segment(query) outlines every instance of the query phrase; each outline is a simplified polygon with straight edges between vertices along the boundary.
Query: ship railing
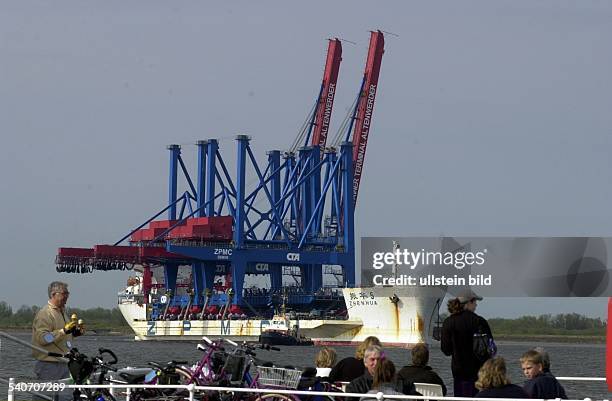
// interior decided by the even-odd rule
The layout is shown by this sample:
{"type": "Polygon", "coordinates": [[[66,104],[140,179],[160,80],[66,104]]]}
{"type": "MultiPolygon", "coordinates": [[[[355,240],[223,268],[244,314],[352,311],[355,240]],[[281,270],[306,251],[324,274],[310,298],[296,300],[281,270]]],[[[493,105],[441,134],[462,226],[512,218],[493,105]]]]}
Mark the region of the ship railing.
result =
{"type": "MultiPolygon", "coordinates": [[[[433,399],[443,401],[514,401],[519,399],[509,398],[485,398],[463,397],[451,397],[424,395],[425,396],[387,394],[381,392],[374,394],[332,392],[308,391],[265,388],[260,389],[228,387],[185,385],[164,385],[128,384],[117,382],[112,382],[108,384],[82,385],[68,384],[63,386],[63,391],[78,389],[107,389],[114,397],[124,396],[125,401],[130,401],[132,390],[137,389],[184,389],[190,394],[185,399],[194,401],[197,393],[215,391],[221,392],[277,394],[300,396],[326,396],[333,400],[337,397],[359,399],[366,397],[380,401],[387,399],[396,400],[426,400],[433,399]]],[[[39,395],[39,394],[48,399],[51,393],[41,394],[27,389],[29,383],[17,382],[11,377],[8,381],[8,401],[16,401],[14,396],[22,392],[39,395]]],[[[559,380],[583,381],[605,381],[605,378],[591,377],[558,377],[559,380]]],[[[568,401],[592,401],[592,398],[587,397],[582,399],[571,399],[568,401]]]]}

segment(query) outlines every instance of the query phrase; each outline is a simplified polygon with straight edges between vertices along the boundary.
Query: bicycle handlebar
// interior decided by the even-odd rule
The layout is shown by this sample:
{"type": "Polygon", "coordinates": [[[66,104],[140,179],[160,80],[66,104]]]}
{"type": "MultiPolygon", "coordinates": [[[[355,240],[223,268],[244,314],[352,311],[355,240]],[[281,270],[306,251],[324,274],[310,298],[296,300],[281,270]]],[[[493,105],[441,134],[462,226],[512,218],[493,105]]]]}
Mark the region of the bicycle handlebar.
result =
{"type": "Polygon", "coordinates": [[[153,361],[151,361],[147,362],[147,364],[165,373],[169,373],[173,371],[176,366],[183,365],[185,365],[189,362],[185,361],[179,361],[173,360],[169,362],[167,362],[165,366],[153,361]]]}
{"type": "Polygon", "coordinates": [[[118,370],[116,367],[112,366],[113,362],[106,362],[102,359],[98,357],[93,358],[96,364],[105,370],[110,370],[114,372],[117,372],[118,370]]]}
{"type": "Polygon", "coordinates": [[[213,350],[225,351],[225,349],[224,348],[217,345],[212,345],[212,344],[208,346],[202,344],[198,344],[196,348],[201,351],[206,352],[210,346],[210,348],[213,348],[213,350]]]}
{"type": "Polygon", "coordinates": [[[112,360],[108,362],[104,362],[110,365],[116,364],[118,360],[117,357],[113,351],[109,349],[103,348],[99,348],[99,355],[102,356],[103,354],[107,354],[111,356],[112,360]]]}
{"type": "Polygon", "coordinates": [[[225,350],[222,346],[222,342],[226,342],[231,345],[237,349],[233,352],[241,352],[247,355],[254,357],[257,355],[255,351],[257,349],[261,349],[269,351],[280,351],[280,348],[268,345],[269,344],[260,344],[256,345],[243,342],[240,344],[228,339],[221,339],[214,341],[203,335],[202,339],[207,344],[198,344],[196,349],[206,352],[210,349],[217,351],[225,352],[225,350]]]}

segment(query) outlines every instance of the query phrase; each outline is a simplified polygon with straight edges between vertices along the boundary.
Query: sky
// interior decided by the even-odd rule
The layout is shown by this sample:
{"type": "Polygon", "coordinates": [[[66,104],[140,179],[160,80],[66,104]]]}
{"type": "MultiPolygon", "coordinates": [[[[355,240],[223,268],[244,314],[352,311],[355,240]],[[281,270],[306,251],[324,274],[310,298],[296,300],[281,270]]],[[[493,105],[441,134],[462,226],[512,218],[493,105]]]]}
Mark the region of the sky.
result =
{"type": "MultiPolygon", "coordinates": [[[[186,161],[195,169],[196,140],[219,137],[222,150],[234,154],[234,135],[247,134],[260,161],[268,149],[289,148],[318,93],[329,37],[345,40],[331,132],[336,131],[360,86],[370,29],[386,31],[386,43],[356,216],[356,236],[612,236],[612,112],[612,54],[610,50],[612,3],[604,1],[408,1],[210,2],[188,1],[25,1],[3,2],[0,8],[0,119],[3,147],[0,166],[2,188],[1,229],[0,298],[14,307],[45,303],[48,282],[59,279],[70,283],[70,304],[77,307],[113,307],[129,272],[99,272],[92,275],[56,274],[53,260],[59,246],[85,247],[114,242],[166,205],[168,144],[181,144],[186,161]]],[[[597,317],[606,316],[607,299],[491,298],[482,301],[478,311],[486,317],[575,312],[597,317]]]]}

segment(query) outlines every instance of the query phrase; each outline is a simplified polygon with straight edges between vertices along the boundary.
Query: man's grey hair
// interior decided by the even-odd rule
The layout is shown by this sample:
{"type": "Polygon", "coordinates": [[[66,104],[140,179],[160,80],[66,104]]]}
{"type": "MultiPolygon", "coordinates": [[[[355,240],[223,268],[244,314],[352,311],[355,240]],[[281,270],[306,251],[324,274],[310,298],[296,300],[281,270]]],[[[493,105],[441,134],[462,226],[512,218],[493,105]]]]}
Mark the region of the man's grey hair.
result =
{"type": "Polygon", "coordinates": [[[370,355],[375,354],[382,354],[382,347],[381,347],[377,345],[371,345],[365,350],[364,355],[364,362],[370,355]]]}
{"type": "Polygon", "coordinates": [[[67,283],[58,281],[54,281],[49,284],[48,289],[48,295],[49,299],[51,299],[54,293],[67,291],[68,285],[67,283]]]}

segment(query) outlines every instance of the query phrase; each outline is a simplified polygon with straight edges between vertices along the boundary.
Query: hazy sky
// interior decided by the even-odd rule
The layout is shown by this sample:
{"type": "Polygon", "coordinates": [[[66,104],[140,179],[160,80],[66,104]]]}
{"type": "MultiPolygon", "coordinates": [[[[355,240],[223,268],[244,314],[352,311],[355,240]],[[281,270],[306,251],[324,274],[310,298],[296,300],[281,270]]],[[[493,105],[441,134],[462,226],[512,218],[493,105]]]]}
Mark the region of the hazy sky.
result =
{"type": "MultiPolygon", "coordinates": [[[[234,134],[250,134],[257,157],[263,158],[267,149],[289,147],[319,91],[328,38],[339,37],[345,41],[332,130],[336,130],[359,87],[371,28],[387,31],[386,46],[357,213],[356,236],[563,236],[567,235],[612,236],[612,75],[612,3],[605,1],[458,1],[434,2],[310,1],[306,2],[80,1],[12,1],[0,5],[0,122],[3,146],[0,169],[3,190],[0,298],[15,306],[45,303],[47,283],[57,278],[71,283],[71,305],[81,307],[112,306],[129,273],[113,272],[88,275],[56,274],[53,261],[58,247],[113,243],[166,204],[167,144],[179,143],[194,172],[195,140],[218,137],[224,153],[234,154],[234,134]]],[[[489,299],[478,310],[486,316],[574,312],[604,317],[607,299],[489,299]]]]}

